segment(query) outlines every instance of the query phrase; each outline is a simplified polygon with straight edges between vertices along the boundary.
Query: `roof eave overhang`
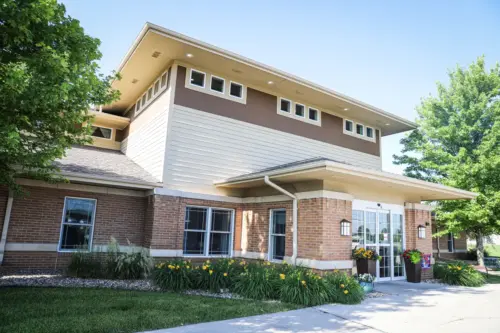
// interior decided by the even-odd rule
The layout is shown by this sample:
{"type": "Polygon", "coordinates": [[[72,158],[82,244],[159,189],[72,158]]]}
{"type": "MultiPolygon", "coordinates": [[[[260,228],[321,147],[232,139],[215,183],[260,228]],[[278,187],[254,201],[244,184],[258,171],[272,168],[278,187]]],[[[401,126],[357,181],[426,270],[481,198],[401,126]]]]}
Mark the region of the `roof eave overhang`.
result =
{"type": "MultiPolygon", "coordinates": [[[[146,35],[150,31],[180,42],[212,53],[231,60],[257,69],[268,73],[282,79],[301,85],[349,104],[386,118],[393,122],[401,124],[406,128],[402,131],[412,130],[418,127],[416,123],[398,116],[366,103],[309,81],[299,77],[245,57],[232,52],[201,41],[151,23],[147,22],[137,37],[118,67],[116,71],[121,72],[135,52],[143,39],[146,35]]],[[[393,134],[390,130],[388,134],[393,134]]],[[[382,135],[385,135],[384,130],[382,135]]]]}
{"type": "Polygon", "coordinates": [[[266,176],[278,180],[290,176],[296,176],[296,179],[300,179],[301,175],[306,176],[318,171],[325,171],[333,175],[349,175],[364,179],[368,179],[383,183],[403,186],[415,189],[416,190],[438,192],[441,196],[427,199],[423,198],[422,200],[439,200],[462,199],[473,199],[479,194],[447,186],[428,182],[404,176],[371,169],[365,169],[357,167],[329,161],[320,161],[292,167],[245,175],[215,182],[214,185],[218,187],[245,187],[246,183],[251,184],[260,181],[266,176]]]}
{"type": "Polygon", "coordinates": [[[159,183],[144,182],[136,181],[124,180],[113,178],[94,175],[90,175],[81,173],[61,172],[60,175],[67,179],[71,182],[76,182],[81,183],[115,187],[143,190],[150,190],[163,187],[163,184],[159,183]]]}

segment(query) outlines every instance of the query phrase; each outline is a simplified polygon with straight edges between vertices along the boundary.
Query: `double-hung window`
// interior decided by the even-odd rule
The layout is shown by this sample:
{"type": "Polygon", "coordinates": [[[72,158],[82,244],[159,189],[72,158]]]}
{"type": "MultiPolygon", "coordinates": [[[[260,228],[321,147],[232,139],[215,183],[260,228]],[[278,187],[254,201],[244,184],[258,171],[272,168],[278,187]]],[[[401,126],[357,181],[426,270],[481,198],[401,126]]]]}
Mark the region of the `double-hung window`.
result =
{"type": "Polygon", "coordinates": [[[283,260],[285,255],[286,231],[286,209],[275,209],[271,210],[270,223],[269,260],[283,260]]]}
{"type": "Polygon", "coordinates": [[[227,256],[231,255],[232,246],[233,222],[234,210],[217,208],[197,207],[186,207],[185,217],[184,240],[183,250],[184,255],[201,256],[227,256]]]}
{"type": "Polygon", "coordinates": [[[65,199],[62,222],[59,245],[59,251],[71,251],[82,250],[91,251],[92,238],[95,219],[96,205],[96,200],[72,197],[66,197],[65,199]]]}

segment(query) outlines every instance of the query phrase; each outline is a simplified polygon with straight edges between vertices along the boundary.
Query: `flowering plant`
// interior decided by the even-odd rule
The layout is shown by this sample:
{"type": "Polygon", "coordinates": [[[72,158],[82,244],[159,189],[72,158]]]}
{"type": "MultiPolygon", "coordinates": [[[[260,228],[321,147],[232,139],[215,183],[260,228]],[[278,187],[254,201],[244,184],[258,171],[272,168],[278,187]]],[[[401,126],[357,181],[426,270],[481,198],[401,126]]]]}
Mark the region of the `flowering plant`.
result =
{"type": "Polygon", "coordinates": [[[422,259],[423,255],[422,252],[417,249],[408,249],[403,252],[402,256],[405,260],[409,260],[411,263],[416,264],[420,263],[422,259]]]}
{"type": "Polygon", "coordinates": [[[368,273],[364,273],[366,274],[362,274],[355,276],[359,283],[360,282],[373,283],[375,281],[376,277],[368,273]]]}
{"type": "Polygon", "coordinates": [[[381,258],[376,251],[372,250],[368,250],[362,247],[361,248],[357,248],[353,249],[352,254],[352,258],[356,260],[361,259],[376,260],[380,260],[381,258]]]}

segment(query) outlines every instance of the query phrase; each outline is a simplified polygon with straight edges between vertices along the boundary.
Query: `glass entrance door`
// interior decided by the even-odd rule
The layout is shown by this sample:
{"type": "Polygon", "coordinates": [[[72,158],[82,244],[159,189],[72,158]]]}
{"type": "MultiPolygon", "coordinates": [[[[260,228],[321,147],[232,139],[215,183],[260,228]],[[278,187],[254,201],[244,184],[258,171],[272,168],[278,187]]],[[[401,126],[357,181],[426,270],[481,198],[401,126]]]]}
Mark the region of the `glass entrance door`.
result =
{"type": "Polygon", "coordinates": [[[368,209],[364,210],[353,210],[353,247],[363,247],[377,251],[381,258],[377,265],[377,280],[381,281],[404,278],[404,266],[400,256],[404,250],[404,223],[402,214],[391,213],[391,210],[373,209],[368,209]]]}
{"type": "Polygon", "coordinates": [[[391,232],[390,213],[387,211],[378,211],[377,217],[378,235],[377,239],[378,243],[378,252],[381,257],[381,259],[378,264],[378,278],[381,280],[390,279],[392,270],[391,265],[392,261],[391,240],[391,232]]]}

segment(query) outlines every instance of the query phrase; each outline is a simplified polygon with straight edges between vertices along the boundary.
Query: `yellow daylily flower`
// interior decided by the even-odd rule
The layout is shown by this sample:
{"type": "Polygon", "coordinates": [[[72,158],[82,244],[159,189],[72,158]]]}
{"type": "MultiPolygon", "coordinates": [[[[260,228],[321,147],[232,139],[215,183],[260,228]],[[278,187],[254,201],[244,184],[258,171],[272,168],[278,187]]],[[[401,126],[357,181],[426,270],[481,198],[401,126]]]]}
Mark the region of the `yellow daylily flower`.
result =
{"type": "Polygon", "coordinates": [[[343,284],[340,285],[341,288],[345,288],[345,285],[343,284]]]}
{"type": "Polygon", "coordinates": [[[203,265],[202,268],[203,270],[207,270],[207,266],[203,265]]]}
{"type": "Polygon", "coordinates": [[[209,274],[212,275],[213,274],[213,270],[209,270],[209,274]]]}
{"type": "Polygon", "coordinates": [[[223,277],[227,277],[228,275],[228,273],[226,271],[223,275],[225,276],[223,277]]]}
{"type": "Polygon", "coordinates": [[[281,275],[280,273],[280,277],[283,281],[284,280],[286,276],[284,276],[286,275],[282,273],[281,275]]]}
{"type": "Polygon", "coordinates": [[[344,294],[348,294],[350,292],[348,290],[344,290],[344,294]]]}

